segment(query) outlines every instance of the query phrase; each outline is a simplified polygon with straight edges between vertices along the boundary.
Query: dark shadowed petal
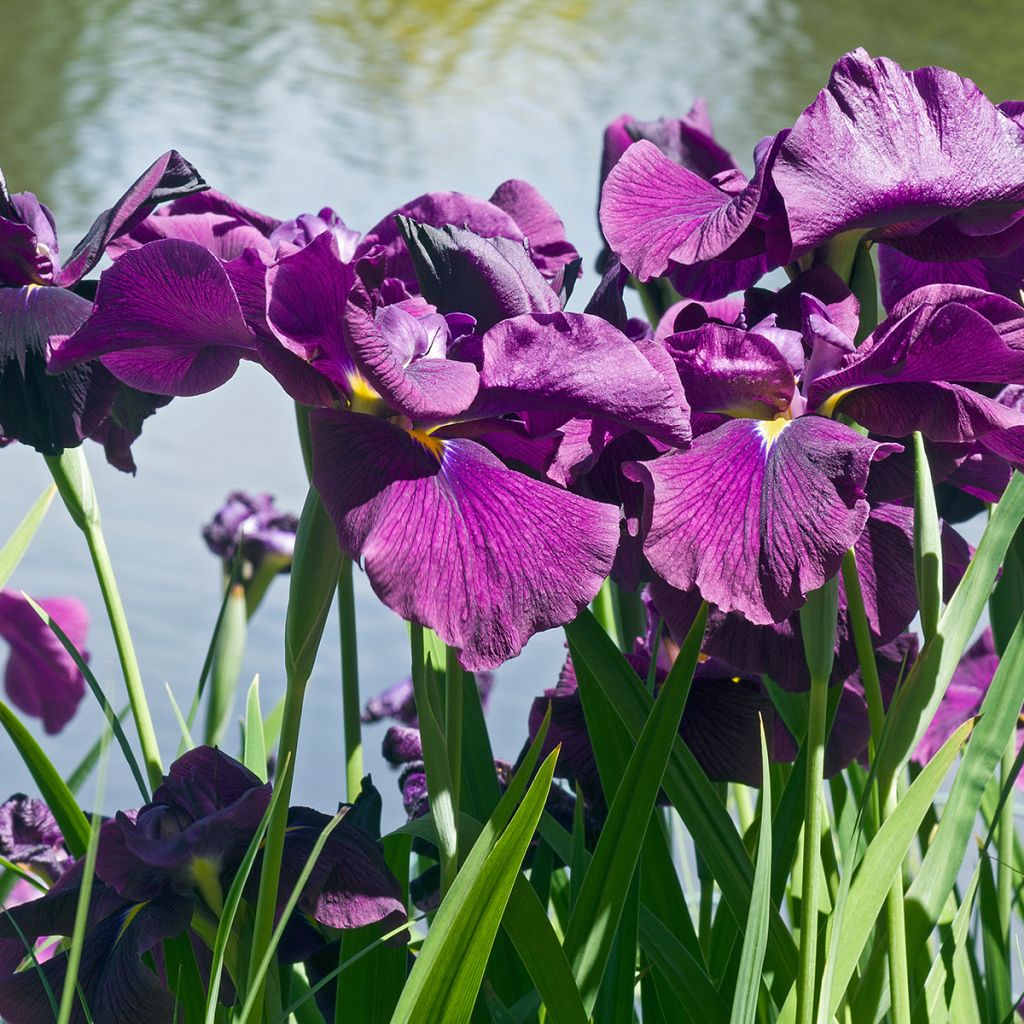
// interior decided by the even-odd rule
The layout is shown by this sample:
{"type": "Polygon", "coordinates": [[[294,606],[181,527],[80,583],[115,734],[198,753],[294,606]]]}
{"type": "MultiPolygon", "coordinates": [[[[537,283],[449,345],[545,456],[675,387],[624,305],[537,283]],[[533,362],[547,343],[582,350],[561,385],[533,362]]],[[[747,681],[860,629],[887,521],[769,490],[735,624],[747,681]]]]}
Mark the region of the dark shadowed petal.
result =
{"type": "Polygon", "coordinates": [[[580,255],[566,238],[564,224],[554,209],[532,184],[518,179],[511,179],[500,184],[490,198],[489,202],[503,210],[513,219],[528,243],[532,260],[545,277],[552,278],[580,255]]]}
{"type": "Polygon", "coordinates": [[[87,322],[70,337],[54,339],[49,371],[54,373],[102,356],[105,364],[120,380],[138,389],[165,395],[195,395],[215,389],[232,377],[242,356],[253,353],[253,337],[243,318],[236,294],[221,262],[200,245],[168,238],[126,253],[101,275],[94,310],[87,322]]]}
{"type": "Polygon", "coordinates": [[[348,354],[359,373],[390,409],[404,414],[414,421],[442,420],[466,412],[476,396],[479,385],[479,372],[471,363],[434,357],[418,358],[406,363],[402,357],[410,339],[405,328],[418,325],[415,318],[393,307],[386,307],[377,314],[366,290],[359,284],[353,290],[344,315],[344,333],[348,354]],[[394,310],[395,320],[388,317],[388,310],[394,310]]]}
{"type": "Polygon", "coordinates": [[[0,283],[5,286],[52,283],[59,270],[58,246],[52,213],[33,193],[25,192],[7,196],[6,191],[0,214],[0,283]]]}
{"type": "Polygon", "coordinates": [[[728,192],[669,159],[651,142],[641,141],[629,148],[607,177],[601,196],[601,225],[611,248],[621,257],[623,264],[643,281],[664,274],[671,263],[692,264],[718,257],[733,245],[750,225],[760,197],[760,185],[756,181],[736,194],[728,192]]]}
{"type": "Polygon", "coordinates": [[[133,443],[141,436],[144,421],[170,402],[172,397],[144,392],[119,383],[109,412],[97,428],[90,433],[90,439],[103,445],[106,458],[108,463],[123,472],[135,474],[137,468],[131,449],[133,443]]]}
{"type": "Polygon", "coordinates": [[[664,344],[675,363],[690,407],[695,411],[768,419],[789,408],[795,389],[793,371],[777,346],[764,337],[735,328],[708,323],[700,328],[667,337],[664,344]]]}
{"type": "MultiPolygon", "coordinates": [[[[5,674],[5,689],[12,702],[26,714],[41,719],[47,732],[53,734],[60,732],[73,716],[85,692],[85,681],[74,662],[55,635],[24,597],[11,591],[0,590],[0,635],[11,647],[5,674]]],[[[80,602],[72,598],[47,598],[37,601],[67,635],[78,651],[88,658],[85,646],[88,627],[88,613],[80,602]]]]}
{"type": "Polygon", "coordinates": [[[47,805],[43,801],[16,794],[0,805],[0,854],[13,862],[44,870],[53,881],[69,866],[70,858],[61,830],[47,805]]]}
{"type": "Polygon", "coordinates": [[[1024,131],[986,99],[973,83],[945,69],[929,67],[908,73],[886,57],[873,60],[861,49],[838,60],[826,88],[800,116],[780,149],[771,175],[786,207],[793,246],[790,260],[845,230],[860,229],[892,242],[914,236],[942,217],[945,229],[931,244],[955,248],[958,258],[970,256],[972,247],[1010,226],[1024,203],[1024,179],[1019,171],[1024,157],[1024,131]]]}
{"type": "Polygon", "coordinates": [[[655,572],[681,591],[696,586],[704,597],[725,611],[738,611],[755,623],[779,622],[801,606],[807,594],[838,573],[843,554],[861,534],[869,512],[864,490],[871,462],[893,449],[869,440],[849,428],[820,417],[802,417],[792,421],[732,421],[696,439],[689,450],[626,466],[627,473],[644,483],[647,491],[645,517],[649,524],[644,550],[655,572]]]}
{"type": "Polygon", "coordinates": [[[657,348],[650,343],[637,345],[599,316],[557,312],[522,316],[501,322],[484,334],[480,394],[474,409],[486,415],[549,409],[568,417],[599,417],[630,426],[674,444],[686,444],[690,437],[685,398],[676,377],[667,367],[655,368],[647,354],[657,348]]]}
{"type": "Polygon", "coordinates": [[[58,455],[63,449],[76,446],[97,428],[106,415],[118,384],[108,371],[98,364],[78,366],[56,376],[47,373],[47,351],[50,335],[73,333],[87,320],[92,307],[88,301],[64,289],[31,285],[24,288],[0,288],[0,435],[9,440],[18,440],[47,455],[58,455]]]}
{"type": "Polygon", "coordinates": [[[475,318],[478,332],[482,333],[501,320],[532,312],[553,312],[561,308],[558,296],[531,260],[522,243],[503,237],[490,238],[456,227],[434,228],[428,224],[402,218],[401,224],[409,246],[408,250],[423,297],[442,313],[466,313],[475,318]]]}
{"type": "Polygon", "coordinates": [[[62,286],[72,286],[95,266],[109,243],[144,220],[158,204],[205,189],[206,183],[193,166],[177,152],[172,150],[164,154],[148,168],[112,207],[99,215],[85,236],[79,243],[59,273],[56,283],[62,286]]]}
{"type": "Polygon", "coordinates": [[[402,617],[433,627],[447,644],[459,649],[461,663],[470,670],[492,668],[518,653],[533,633],[570,621],[594,595],[610,569],[618,539],[618,510],[587,500],[508,469],[484,447],[469,440],[439,441],[364,415],[317,410],[311,416],[314,456],[314,482],[337,528],[342,550],[362,561],[377,596],[402,617]]]}

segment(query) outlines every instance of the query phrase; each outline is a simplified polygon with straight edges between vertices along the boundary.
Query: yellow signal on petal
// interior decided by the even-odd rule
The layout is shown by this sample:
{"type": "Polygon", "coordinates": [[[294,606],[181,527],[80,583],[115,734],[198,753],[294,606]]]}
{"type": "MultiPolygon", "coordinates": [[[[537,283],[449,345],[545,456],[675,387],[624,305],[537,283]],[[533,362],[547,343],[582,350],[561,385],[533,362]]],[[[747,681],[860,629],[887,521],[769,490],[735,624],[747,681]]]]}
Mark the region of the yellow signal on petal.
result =
{"type": "Polygon", "coordinates": [[[410,429],[406,432],[431,453],[440,462],[442,458],[443,450],[443,441],[425,431],[416,429],[410,429]]]}
{"type": "Polygon", "coordinates": [[[374,415],[383,415],[386,411],[386,407],[378,392],[356,371],[348,373],[348,381],[350,394],[349,401],[349,407],[350,411],[374,415]]]}
{"type": "Polygon", "coordinates": [[[793,421],[788,418],[778,417],[771,420],[762,420],[757,422],[757,427],[763,438],[766,446],[770,448],[777,440],[781,434],[793,421]]]}
{"type": "Polygon", "coordinates": [[[857,388],[848,388],[839,390],[833,394],[814,411],[818,414],[827,417],[831,418],[835,415],[836,408],[841,401],[857,388]]]}

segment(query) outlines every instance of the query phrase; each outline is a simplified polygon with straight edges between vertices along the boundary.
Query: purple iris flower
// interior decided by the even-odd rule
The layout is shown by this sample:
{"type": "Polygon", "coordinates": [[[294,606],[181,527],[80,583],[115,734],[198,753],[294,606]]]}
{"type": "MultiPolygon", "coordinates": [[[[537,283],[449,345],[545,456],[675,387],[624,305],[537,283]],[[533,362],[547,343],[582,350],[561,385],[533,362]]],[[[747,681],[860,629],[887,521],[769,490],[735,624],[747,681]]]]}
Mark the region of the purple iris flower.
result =
{"type": "Polygon", "coordinates": [[[240,490],[229,494],[210,522],[203,527],[203,537],[211,552],[219,557],[229,570],[240,548],[246,562],[255,569],[267,563],[277,566],[284,572],[289,568],[293,557],[298,520],[294,514],[282,512],[275,506],[273,497],[268,494],[251,495],[240,490]]]}
{"type": "Polygon", "coordinates": [[[710,179],[674,161],[653,143],[643,139],[630,147],[606,179],[600,219],[606,236],[627,267],[643,280],[690,267],[696,281],[713,275],[714,261],[735,261],[766,253],[768,268],[792,262],[846,234],[892,246],[915,259],[939,261],[1006,256],[1024,241],[1024,184],[1019,170],[1024,151],[1024,131],[1009,111],[996,107],[970,82],[945,69],[930,67],[908,72],[886,58],[873,59],[859,49],[842,57],[834,66],[828,84],[791,127],[757,147],[755,176],[748,182],[727,172],[710,179]]]}
{"type": "MultiPolygon", "coordinates": [[[[94,1020],[120,1024],[134,1024],[143,1019],[165,1024],[175,1022],[175,1001],[162,976],[149,969],[140,958],[166,938],[187,934],[194,914],[219,915],[224,895],[269,805],[270,788],[240,764],[213,748],[199,747],[176,760],[152,801],[137,811],[119,814],[102,826],[80,980],[94,1020]]],[[[366,780],[362,794],[332,834],[304,886],[290,930],[315,936],[318,927],[348,928],[406,919],[401,890],[386,866],[378,841],[379,798],[366,780]]],[[[45,990],[34,970],[15,972],[24,955],[18,929],[32,942],[43,936],[71,934],[82,873],[81,861],[65,873],[45,895],[0,916],[0,1014],[13,1024],[44,1019],[48,1006],[45,990]]],[[[296,806],[289,811],[289,826],[280,881],[281,906],[290,894],[329,816],[296,806]]],[[[67,958],[62,952],[43,967],[52,992],[60,994],[67,958]]],[[[35,838],[25,824],[18,824],[19,843],[35,838]]],[[[0,843],[5,841],[4,816],[0,812],[0,843]]],[[[34,831],[49,837],[52,829],[37,826],[34,831]]],[[[77,1006],[72,1021],[86,1020],[77,1006]]]]}
{"type": "MultiPolygon", "coordinates": [[[[47,733],[58,734],[73,716],[85,693],[85,680],[74,662],[54,633],[23,596],[10,590],[0,590],[0,636],[11,648],[5,672],[5,689],[12,703],[27,715],[41,719],[47,733]]],[[[43,598],[37,602],[63,631],[86,660],[89,656],[85,646],[89,619],[85,605],[73,598],[43,598]]]]}
{"type": "MultiPolygon", "coordinates": [[[[71,334],[86,321],[93,305],[79,291],[87,290],[82,280],[117,239],[144,219],[157,204],[205,188],[204,180],[178,153],[171,151],[155,162],[109,210],[102,212],[65,262],[61,262],[53,215],[32,193],[10,194],[0,175],[0,433],[4,440],[18,440],[50,455],[80,444],[85,437],[96,437],[107,447],[112,463],[123,469],[132,469],[128,448],[142,427],[125,407],[127,395],[112,409],[120,391],[117,380],[99,364],[79,365],[53,377],[46,374],[47,347],[50,336],[71,334]]],[[[141,399],[132,397],[137,411],[141,399]]]]}
{"type": "MultiPolygon", "coordinates": [[[[597,316],[561,312],[555,292],[517,244],[450,228],[441,231],[406,221],[425,299],[448,305],[418,316],[360,278],[338,315],[325,316],[318,348],[336,355],[323,365],[349,399],[347,411],[315,410],[311,417],[314,483],[336,525],[343,551],[361,559],[377,595],[402,616],[434,628],[470,671],[492,668],[516,654],[534,632],[570,621],[594,594],[611,566],[617,544],[619,512],[614,506],[585,499],[512,467],[530,463],[530,450],[574,416],[596,416],[633,425],[670,442],[685,443],[688,433],[681,390],[648,359],[644,350],[597,316]]],[[[330,280],[306,272],[288,286],[288,307],[274,313],[279,278],[270,299],[277,330],[330,293],[330,280]]],[[[312,261],[314,245],[298,254],[312,261]]]]}
{"type": "Polygon", "coordinates": [[[42,801],[18,793],[0,805],[0,854],[13,862],[41,874],[50,882],[55,882],[73,863],[60,828],[46,804],[42,801]]]}
{"type": "Polygon", "coordinates": [[[902,438],[918,430],[933,441],[961,446],[965,455],[974,444],[1011,465],[1022,464],[1023,414],[979,389],[1021,380],[1024,369],[1024,319],[1019,306],[1001,297],[965,288],[934,286],[909,295],[857,349],[844,318],[810,293],[800,294],[801,330],[781,329],[775,316],[746,329],[711,322],[668,336],[663,342],[675,361],[689,403],[695,439],[688,449],[624,466],[626,473],[645,485],[645,554],[656,575],[680,591],[695,588],[724,612],[737,611],[756,624],[782,621],[802,605],[805,595],[837,573],[843,554],[862,534],[868,519],[867,483],[872,463],[902,449],[879,438],[902,438]],[[867,438],[835,419],[837,412],[872,432],[867,438]]]}

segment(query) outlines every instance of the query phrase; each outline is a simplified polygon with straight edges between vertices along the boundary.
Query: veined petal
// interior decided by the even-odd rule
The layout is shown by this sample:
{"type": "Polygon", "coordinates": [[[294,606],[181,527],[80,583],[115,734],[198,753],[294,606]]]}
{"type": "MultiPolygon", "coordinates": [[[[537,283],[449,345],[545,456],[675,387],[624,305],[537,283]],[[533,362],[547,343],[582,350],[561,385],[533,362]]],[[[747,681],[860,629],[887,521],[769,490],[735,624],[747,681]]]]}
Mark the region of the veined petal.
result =
{"type": "Polygon", "coordinates": [[[675,444],[686,444],[690,437],[686,402],[682,389],[657,346],[650,343],[636,344],[602,318],[586,314],[554,312],[521,316],[501,322],[484,334],[480,393],[474,409],[485,415],[551,409],[566,419],[599,417],[628,426],[675,444]],[[659,353],[666,365],[657,368],[653,361],[659,353]]]}
{"type": "Polygon", "coordinates": [[[778,623],[800,607],[809,593],[837,574],[844,553],[860,537],[869,513],[864,491],[871,462],[895,449],[869,440],[843,425],[818,417],[801,417],[793,421],[731,421],[696,439],[690,449],[626,467],[626,472],[646,485],[648,527],[644,550],[654,570],[672,586],[685,591],[696,585],[703,597],[726,611],[737,611],[756,624],[778,623]]]}
{"type": "MultiPolygon", "coordinates": [[[[793,245],[790,260],[818,246],[842,231],[860,229],[892,243],[902,244],[941,218],[960,259],[971,255],[971,245],[1012,225],[1024,202],[1024,178],[1019,171],[1024,155],[1024,131],[990,102],[972,82],[942,68],[926,67],[909,73],[887,58],[872,59],[861,49],[842,57],[834,66],[828,85],[800,116],[779,151],[771,176],[784,201],[793,245]]],[[[932,243],[937,249],[944,241],[937,236],[932,243]]]]}
{"type": "Polygon", "coordinates": [[[377,596],[401,616],[434,628],[445,642],[459,650],[461,663],[471,671],[494,667],[517,654],[533,633],[569,622],[594,595],[610,569],[618,540],[618,509],[577,496],[510,470],[481,445],[467,440],[425,441],[382,420],[356,414],[315,410],[311,416],[314,457],[314,482],[337,528],[342,550],[361,559],[377,596]]]}
{"type": "Polygon", "coordinates": [[[246,324],[235,292],[221,262],[200,245],[168,238],[124,254],[101,275],[93,313],[82,327],[69,337],[54,338],[49,372],[54,373],[103,356],[105,365],[121,380],[141,390],[168,395],[193,395],[216,389],[233,375],[241,357],[253,353],[253,336],[246,324]]]}
{"type": "Polygon", "coordinates": [[[490,198],[489,202],[503,210],[513,219],[529,246],[532,260],[545,277],[552,278],[580,255],[566,238],[563,221],[554,209],[533,185],[518,179],[511,179],[500,184],[490,198]]]}

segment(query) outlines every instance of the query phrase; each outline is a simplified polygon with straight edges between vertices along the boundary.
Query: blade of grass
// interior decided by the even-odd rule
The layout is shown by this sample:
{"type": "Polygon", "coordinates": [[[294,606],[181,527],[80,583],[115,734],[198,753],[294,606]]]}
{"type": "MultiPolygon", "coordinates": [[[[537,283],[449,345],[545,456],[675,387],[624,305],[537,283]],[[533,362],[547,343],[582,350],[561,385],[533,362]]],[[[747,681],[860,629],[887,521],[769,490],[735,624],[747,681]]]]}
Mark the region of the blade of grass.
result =
{"type": "Polygon", "coordinates": [[[57,492],[56,486],[51,485],[41,495],[0,550],[0,587],[5,586],[20,562],[31,543],[57,492]]]}
{"type": "Polygon", "coordinates": [[[243,764],[263,781],[267,781],[267,770],[268,762],[262,715],[259,696],[259,686],[260,678],[258,674],[253,678],[247,693],[243,749],[243,764]]]}

